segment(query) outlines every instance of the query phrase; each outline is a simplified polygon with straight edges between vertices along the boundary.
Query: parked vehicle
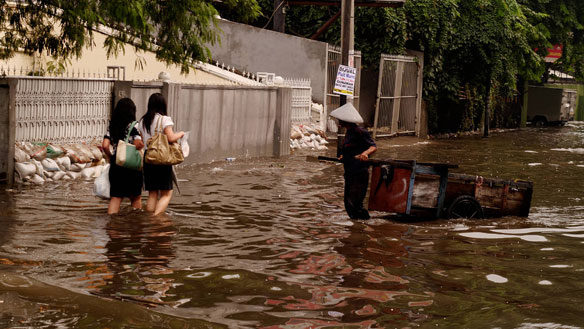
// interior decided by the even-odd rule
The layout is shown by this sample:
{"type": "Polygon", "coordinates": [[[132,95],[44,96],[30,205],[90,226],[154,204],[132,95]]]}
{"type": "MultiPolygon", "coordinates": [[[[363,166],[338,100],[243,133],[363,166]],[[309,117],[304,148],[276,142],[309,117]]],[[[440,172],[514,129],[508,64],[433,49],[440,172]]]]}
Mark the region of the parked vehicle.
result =
{"type": "Polygon", "coordinates": [[[576,90],[568,89],[550,88],[538,86],[529,86],[528,96],[527,120],[534,126],[539,127],[547,125],[564,125],[568,120],[573,120],[576,103],[577,94],[576,90]]]}

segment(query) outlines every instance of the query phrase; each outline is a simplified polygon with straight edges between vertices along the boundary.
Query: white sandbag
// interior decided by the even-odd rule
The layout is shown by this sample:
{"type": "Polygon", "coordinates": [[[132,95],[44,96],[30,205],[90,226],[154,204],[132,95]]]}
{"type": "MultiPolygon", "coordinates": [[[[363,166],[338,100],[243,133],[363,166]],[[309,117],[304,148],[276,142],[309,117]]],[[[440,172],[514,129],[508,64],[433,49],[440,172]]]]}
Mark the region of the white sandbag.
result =
{"type": "Polygon", "coordinates": [[[44,177],[47,178],[52,178],[56,172],[54,171],[47,171],[45,170],[43,174],[44,177]]]}
{"type": "Polygon", "coordinates": [[[329,148],[326,146],[322,145],[318,145],[317,148],[317,150],[326,150],[329,148]]]}
{"type": "Polygon", "coordinates": [[[31,176],[36,173],[37,169],[35,165],[33,163],[29,162],[16,162],[15,165],[15,170],[18,174],[21,180],[23,180],[26,178],[31,176]]]}
{"type": "Polygon", "coordinates": [[[65,156],[64,157],[60,157],[56,159],[56,162],[61,170],[64,171],[69,171],[71,168],[71,161],[69,157],[65,156]]]}
{"type": "Polygon", "coordinates": [[[105,199],[109,199],[110,197],[110,190],[109,173],[109,169],[110,165],[109,164],[105,166],[104,167],[100,176],[95,180],[94,184],[94,188],[93,190],[95,195],[101,198],[105,199]]]}
{"type": "Polygon", "coordinates": [[[90,179],[94,178],[93,176],[95,171],[95,167],[89,167],[83,169],[80,174],[83,179],[90,179]]]}
{"type": "Polygon", "coordinates": [[[107,164],[107,162],[105,158],[103,158],[99,161],[98,161],[96,165],[98,165],[103,166],[107,164]]]}
{"type": "Polygon", "coordinates": [[[36,174],[42,177],[44,176],[44,168],[41,162],[34,159],[31,159],[31,163],[32,163],[35,165],[36,169],[36,174]]]}
{"type": "Polygon", "coordinates": [[[66,172],[62,171],[57,171],[59,172],[55,172],[51,178],[55,181],[56,181],[63,179],[65,176],[70,177],[66,175],[66,172]]]}
{"type": "Polygon", "coordinates": [[[60,169],[58,165],[53,159],[48,158],[41,160],[41,163],[45,171],[60,171],[60,169]]]}
{"type": "Polygon", "coordinates": [[[80,172],[87,167],[86,163],[73,163],[71,166],[69,171],[76,172],[80,172]]]}
{"type": "Polygon", "coordinates": [[[32,182],[37,185],[41,185],[45,183],[45,179],[40,176],[41,175],[35,174],[31,179],[32,182]]]}
{"type": "Polygon", "coordinates": [[[30,156],[23,150],[18,146],[15,146],[15,153],[14,158],[16,162],[21,162],[21,163],[30,161],[30,156]]]}
{"type": "Polygon", "coordinates": [[[72,180],[73,179],[68,173],[68,171],[61,179],[62,180],[66,180],[64,181],[68,180],[72,180]]]}
{"type": "Polygon", "coordinates": [[[80,177],[81,173],[80,172],[70,171],[68,173],[67,171],[67,176],[68,176],[72,179],[76,179],[80,177]]]}

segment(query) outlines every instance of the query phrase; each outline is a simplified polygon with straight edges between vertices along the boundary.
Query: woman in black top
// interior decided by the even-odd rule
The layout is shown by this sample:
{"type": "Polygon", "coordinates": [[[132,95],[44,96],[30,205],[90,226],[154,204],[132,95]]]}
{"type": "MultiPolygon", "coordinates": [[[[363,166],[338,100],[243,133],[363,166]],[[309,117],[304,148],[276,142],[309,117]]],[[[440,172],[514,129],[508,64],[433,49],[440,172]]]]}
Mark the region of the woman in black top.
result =
{"type": "MultiPolygon", "coordinates": [[[[108,208],[108,214],[113,214],[118,213],[122,201],[124,197],[130,198],[133,209],[142,209],[141,198],[143,180],[142,171],[130,169],[116,165],[116,150],[118,141],[126,138],[131,123],[136,120],[136,107],[133,101],[128,98],[123,98],[118,101],[112,115],[107,133],[104,137],[102,144],[103,150],[110,158],[109,181],[110,179],[110,202],[108,208]],[[113,149],[113,154],[110,150],[110,144],[113,149]]],[[[130,133],[130,138],[128,142],[133,143],[139,151],[144,146],[139,133],[137,127],[133,127],[130,133]]]]}
{"type": "Polygon", "coordinates": [[[363,121],[356,109],[349,102],[343,106],[330,113],[330,115],[337,118],[340,126],[346,128],[346,133],[342,144],[338,151],[337,157],[343,162],[345,183],[344,192],[344,202],[347,213],[351,219],[361,219],[365,220],[370,218],[368,211],[364,208],[363,203],[367,192],[369,177],[369,168],[368,164],[364,162],[368,159],[370,154],[374,153],[377,149],[376,145],[367,130],[357,125],[363,121]]]}

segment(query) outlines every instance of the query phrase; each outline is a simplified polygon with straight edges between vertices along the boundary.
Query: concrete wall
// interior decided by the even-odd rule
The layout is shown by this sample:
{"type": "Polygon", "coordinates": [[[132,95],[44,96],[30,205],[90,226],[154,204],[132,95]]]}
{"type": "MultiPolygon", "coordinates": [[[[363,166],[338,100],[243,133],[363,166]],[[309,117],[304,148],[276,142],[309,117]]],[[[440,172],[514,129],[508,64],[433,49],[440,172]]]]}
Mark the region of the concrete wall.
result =
{"type": "Polygon", "coordinates": [[[291,89],[286,87],[220,86],[210,86],[167,83],[137,83],[119,81],[114,88],[116,101],[122,97],[131,97],[137,105],[137,117],[141,117],[146,111],[148,99],[153,92],[160,92],[166,97],[168,104],[168,113],[175,121],[175,130],[190,131],[189,145],[191,154],[184,163],[199,163],[231,157],[281,156],[290,154],[289,144],[291,105],[291,89]]]}
{"type": "Polygon", "coordinates": [[[306,39],[242,24],[221,20],[218,25],[222,31],[220,44],[209,46],[214,60],[233,66],[240,70],[254,73],[259,72],[271,72],[286,78],[310,78],[313,96],[316,102],[323,104],[325,97],[327,58],[327,43],[306,39]]]}

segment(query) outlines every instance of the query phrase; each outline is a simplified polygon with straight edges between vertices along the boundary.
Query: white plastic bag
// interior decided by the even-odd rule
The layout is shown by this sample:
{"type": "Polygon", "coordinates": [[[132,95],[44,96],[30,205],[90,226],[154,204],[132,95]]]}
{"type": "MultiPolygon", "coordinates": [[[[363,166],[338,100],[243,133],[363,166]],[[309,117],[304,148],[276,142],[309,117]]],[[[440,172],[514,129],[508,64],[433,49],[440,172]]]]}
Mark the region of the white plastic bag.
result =
{"type": "Polygon", "coordinates": [[[187,131],[180,141],[180,146],[181,146],[184,158],[188,157],[188,156],[190,152],[190,148],[188,144],[189,134],[190,136],[190,131],[187,131]]]}
{"type": "Polygon", "coordinates": [[[103,199],[109,199],[110,197],[110,192],[109,171],[110,165],[108,164],[106,165],[105,165],[99,177],[95,179],[94,186],[94,194],[98,197],[102,198],[103,199]]]}

